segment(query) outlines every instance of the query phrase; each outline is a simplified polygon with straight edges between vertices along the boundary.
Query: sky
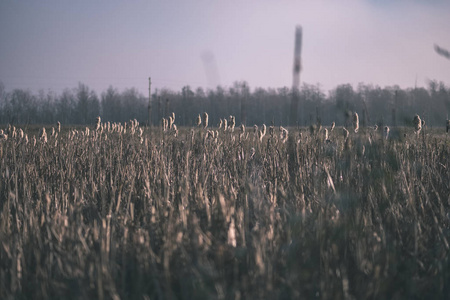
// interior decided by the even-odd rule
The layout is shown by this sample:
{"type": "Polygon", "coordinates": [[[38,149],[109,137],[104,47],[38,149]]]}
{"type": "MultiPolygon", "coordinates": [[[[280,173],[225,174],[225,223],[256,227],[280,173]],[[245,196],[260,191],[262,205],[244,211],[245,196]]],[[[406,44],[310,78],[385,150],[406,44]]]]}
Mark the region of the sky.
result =
{"type": "Polygon", "coordinates": [[[99,94],[111,86],[121,91],[127,88],[135,88],[144,95],[148,95],[148,78],[152,77],[152,90],[166,88],[179,91],[183,86],[214,88],[218,85],[228,87],[237,81],[246,81],[252,89],[259,87],[268,88],[291,87],[292,79],[295,29],[299,24],[303,29],[301,83],[318,84],[325,92],[341,84],[371,84],[383,87],[397,85],[402,88],[427,86],[429,80],[438,80],[450,86],[450,61],[433,50],[436,44],[450,51],[450,1],[403,0],[359,0],[319,1],[255,0],[239,1],[177,0],[157,1],[79,0],[75,1],[59,0],[1,0],[0,5],[0,79],[7,91],[17,88],[28,89],[36,93],[39,89],[60,93],[66,88],[76,88],[81,81],[99,94]]]}

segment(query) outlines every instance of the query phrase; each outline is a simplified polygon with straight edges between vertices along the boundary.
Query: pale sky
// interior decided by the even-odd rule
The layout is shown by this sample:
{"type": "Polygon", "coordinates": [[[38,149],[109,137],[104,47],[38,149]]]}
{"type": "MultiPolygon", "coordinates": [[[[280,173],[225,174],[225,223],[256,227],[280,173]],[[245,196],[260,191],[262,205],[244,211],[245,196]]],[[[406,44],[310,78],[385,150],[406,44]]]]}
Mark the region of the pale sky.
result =
{"type": "Polygon", "coordinates": [[[402,1],[372,0],[297,1],[237,0],[218,1],[202,0],[126,1],[6,0],[0,3],[0,79],[8,91],[17,88],[50,90],[59,93],[65,88],[75,88],[81,81],[100,94],[111,85],[120,90],[135,87],[144,95],[148,95],[148,76],[152,77],[152,89],[165,87],[177,91],[183,86],[210,88],[218,84],[228,88],[236,81],[246,80],[252,89],[257,87],[274,88],[292,85],[292,76],[295,27],[301,25],[303,30],[301,83],[318,84],[326,91],[346,82],[355,86],[361,82],[385,87],[397,84],[401,87],[426,86],[429,79],[438,80],[450,85],[450,61],[434,52],[434,43],[450,51],[450,1],[407,0],[402,1]]]}

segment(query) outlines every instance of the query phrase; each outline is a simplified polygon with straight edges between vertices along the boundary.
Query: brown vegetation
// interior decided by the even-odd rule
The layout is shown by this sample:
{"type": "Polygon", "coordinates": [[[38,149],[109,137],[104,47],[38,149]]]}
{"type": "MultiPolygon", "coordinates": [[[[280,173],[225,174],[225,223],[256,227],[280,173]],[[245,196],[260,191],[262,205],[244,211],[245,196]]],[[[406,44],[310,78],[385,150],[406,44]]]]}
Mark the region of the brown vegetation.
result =
{"type": "MultiPolygon", "coordinates": [[[[292,128],[289,135],[265,134],[265,124],[258,133],[258,138],[237,139],[240,133],[226,132],[204,139],[189,128],[178,128],[177,135],[138,127],[134,122],[127,132],[118,124],[102,124],[103,130],[61,130],[60,135],[48,136],[46,142],[29,142],[19,135],[0,140],[0,298],[155,299],[268,299],[312,298],[333,299],[449,298],[450,294],[449,250],[450,168],[449,142],[445,134],[428,132],[421,138],[383,139],[380,133],[369,139],[362,130],[356,135],[349,135],[347,148],[341,134],[331,132],[326,142],[322,135],[292,128]]],[[[230,118],[230,127],[234,129],[235,119],[230,118]]],[[[32,132],[24,132],[35,139],[32,132]]]]}

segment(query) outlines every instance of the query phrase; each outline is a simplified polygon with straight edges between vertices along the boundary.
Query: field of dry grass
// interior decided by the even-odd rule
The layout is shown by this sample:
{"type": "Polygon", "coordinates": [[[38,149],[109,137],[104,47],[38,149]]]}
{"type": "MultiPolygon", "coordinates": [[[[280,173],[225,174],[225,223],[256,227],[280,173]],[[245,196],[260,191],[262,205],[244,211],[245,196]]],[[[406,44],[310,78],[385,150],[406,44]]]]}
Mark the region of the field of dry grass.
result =
{"type": "Polygon", "coordinates": [[[324,130],[288,128],[288,133],[278,128],[268,128],[265,137],[249,128],[243,134],[237,126],[233,132],[220,129],[208,131],[202,127],[163,131],[159,128],[149,129],[135,125],[124,131],[122,126],[76,131],[66,128],[59,132],[47,126],[46,139],[33,132],[5,131],[9,137],[0,141],[0,298],[7,299],[342,299],[443,299],[450,297],[450,140],[443,130],[424,130],[417,136],[412,128],[393,129],[388,139],[369,128],[361,128],[357,134],[351,131],[345,141],[342,127],[328,132],[328,141],[324,137],[324,130]]]}

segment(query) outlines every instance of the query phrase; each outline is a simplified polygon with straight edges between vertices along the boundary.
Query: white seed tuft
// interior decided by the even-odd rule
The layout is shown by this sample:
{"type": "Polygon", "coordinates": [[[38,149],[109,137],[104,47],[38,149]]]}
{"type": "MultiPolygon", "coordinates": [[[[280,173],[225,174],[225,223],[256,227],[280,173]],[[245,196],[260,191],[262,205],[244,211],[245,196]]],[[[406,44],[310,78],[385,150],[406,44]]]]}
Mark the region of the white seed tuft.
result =
{"type": "Polygon", "coordinates": [[[229,127],[231,132],[234,132],[235,124],[235,117],[230,115],[229,118],[229,127]]]}
{"type": "Polygon", "coordinates": [[[385,126],[384,129],[383,134],[385,139],[388,139],[390,130],[388,126],[385,126]]]}
{"type": "Polygon", "coordinates": [[[357,133],[359,129],[359,117],[357,113],[355,112],[354,111],[353,116],[352,123],[354,128],[354,132],[357,133]]]}
{"type": "Polygon", "coordinates": [[[39,133],[39,137],[42,142],[45,143],[47,142],[47,136],[46,129],[44,128],[42,128],[39,133]]]}
{"type": "Polygon", "coordinates": [[[418,135],[420,132],[422,128],[422,121],[419,115],[416,114],[414,117],[413,121],[415,133],[418,135]]]}
{"type": "Polygon", "coordinates": [[[202,117],[203,127],[204,128],[206,129],[208,126],[208,121],[209,117],[207,113],[208,112],[204,112],[202,117]]]}
{"type": "Polygon", "coordinates": [[[281,126],[280,125],[279,131],[280,129],[280,140],[283,142],[281,143],[286,143],[286,142],[288,139],[288,130],[281,126]]]}

